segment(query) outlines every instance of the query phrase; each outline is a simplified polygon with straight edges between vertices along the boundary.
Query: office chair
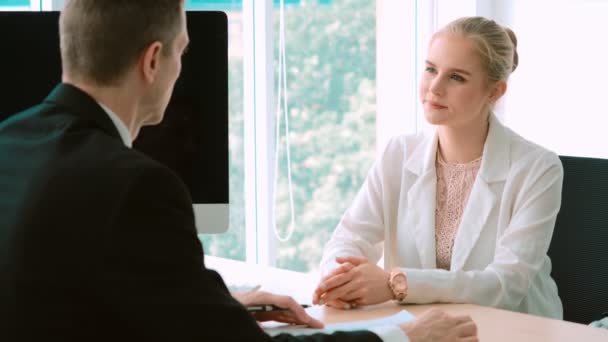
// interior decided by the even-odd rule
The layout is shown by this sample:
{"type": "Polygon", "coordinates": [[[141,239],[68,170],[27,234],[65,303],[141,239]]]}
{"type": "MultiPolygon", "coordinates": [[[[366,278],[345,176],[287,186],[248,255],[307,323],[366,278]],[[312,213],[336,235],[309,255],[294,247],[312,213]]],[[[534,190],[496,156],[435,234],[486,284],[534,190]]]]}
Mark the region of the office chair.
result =
{"type": "Polygon", "coordinates": [[[564,171],[561,208],[557,217],[555,228],[548,254],[552,262],[552,275],[558,285],[558,291],[564,307],[564,320],[587,324],[601,317],[602,312],[608,311],[608,160],[578,157],[560,156],[564,171]]]}

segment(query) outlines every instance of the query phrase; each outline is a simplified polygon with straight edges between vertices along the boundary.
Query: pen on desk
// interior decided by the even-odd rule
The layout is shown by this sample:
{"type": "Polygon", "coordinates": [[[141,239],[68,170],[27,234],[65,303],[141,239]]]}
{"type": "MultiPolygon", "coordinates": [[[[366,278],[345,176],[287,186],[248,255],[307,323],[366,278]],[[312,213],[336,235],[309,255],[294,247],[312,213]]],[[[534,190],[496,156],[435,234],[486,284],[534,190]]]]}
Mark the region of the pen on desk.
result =
{"type": "MultiPolygon", "coordinates": [[[[270,304],[262,304],[258,305],[252,305],[246,306],[247,310],[252,313],[261,312],[266,312],[279,311],[290,310],[287,308],[285,308],[270,304]]],[[[301,307],[306,308],[310,306],[306,304],[301,304],[301,307]]]]}

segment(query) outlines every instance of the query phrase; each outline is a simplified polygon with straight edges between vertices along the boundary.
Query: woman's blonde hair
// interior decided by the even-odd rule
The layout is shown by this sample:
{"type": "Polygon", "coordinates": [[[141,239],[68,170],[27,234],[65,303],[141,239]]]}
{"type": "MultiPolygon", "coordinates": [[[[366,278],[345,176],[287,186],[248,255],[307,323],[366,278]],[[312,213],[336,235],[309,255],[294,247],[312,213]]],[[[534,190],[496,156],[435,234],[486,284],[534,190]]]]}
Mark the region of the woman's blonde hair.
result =
{"type": "Polygon", "coordinates": [[[511,29],[501,26],[494,21],[483,17],[464,17],[451,22],[439,31],[435,33],[434,37],[442,33],[448,33],[457,34],[470,39],[474,42],[481,58],[482,64],[487,74],[489,83],[493,83],[502,80],[507,80],[509,76],[516,68],[518,64],[518,55],[516,50],[517,42],[515,34],[511,29]]]}

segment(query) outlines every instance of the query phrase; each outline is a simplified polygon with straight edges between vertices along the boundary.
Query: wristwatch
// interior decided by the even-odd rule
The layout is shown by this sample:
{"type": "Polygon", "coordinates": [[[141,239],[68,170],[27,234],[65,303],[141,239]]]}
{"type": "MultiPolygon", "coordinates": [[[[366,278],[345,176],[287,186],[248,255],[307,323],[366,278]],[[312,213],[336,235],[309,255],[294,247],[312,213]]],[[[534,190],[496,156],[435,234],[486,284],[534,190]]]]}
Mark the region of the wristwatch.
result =
{"type": "Polygon", "coordinates": [[[393,295],[393,299],[398,301],[402,301],[406,297],[408,288],[407,281],[407,276],[400,268],[395,268],[391,270],[389,278],[389,287],[391,290],[393,295]]]}

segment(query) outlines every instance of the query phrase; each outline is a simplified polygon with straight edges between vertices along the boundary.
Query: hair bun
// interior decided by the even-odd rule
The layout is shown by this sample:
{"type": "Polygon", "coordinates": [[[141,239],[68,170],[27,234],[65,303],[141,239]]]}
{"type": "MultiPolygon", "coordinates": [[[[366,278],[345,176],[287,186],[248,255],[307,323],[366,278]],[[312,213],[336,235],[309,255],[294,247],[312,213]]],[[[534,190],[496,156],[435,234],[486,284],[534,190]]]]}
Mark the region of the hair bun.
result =
{"type": "Polygon", "coordinates": [[[503,27],[505,31],[508,35],[513,45],[513,64],[511,72],[515,71],[518,65],[518,61],[517,42],[517,38],[514,32],[514,31],[507,27],[503,27]]]}

